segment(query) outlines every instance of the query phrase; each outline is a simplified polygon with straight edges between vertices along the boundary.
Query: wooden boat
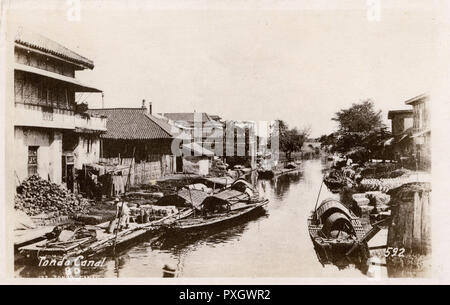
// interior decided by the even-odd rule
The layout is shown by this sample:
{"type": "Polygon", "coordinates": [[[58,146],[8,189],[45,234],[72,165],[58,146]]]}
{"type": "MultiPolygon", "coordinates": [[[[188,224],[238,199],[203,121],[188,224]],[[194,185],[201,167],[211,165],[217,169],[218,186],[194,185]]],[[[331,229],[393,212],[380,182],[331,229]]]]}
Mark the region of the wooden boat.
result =
{"type": "Polygon", "coordinates": [[[262,169],[258,170],[258,178],[263,179],[270,179],[279,176],[289,173],[297,171],[301,168],[300,167],[296,165],[295,167],[283,168],[281,169],[265,170],[262,169]]]}
{"type": "Polygon", "coordinates": [[[345,185],[340,181],[339,181],[332,179],[325,178],[324,181],[325,184],[332,193],[338,193],[342,190],[345,185]]]}
{"type": "Polygon", "coordinates": [[[298,165],[293,161],[289,162],[283,167],[286,169],[298,169],[298,165]]]}
{"type": "Polygon", "coordinates": [[[65,241],[60,241],[56,238],[42,240],[36,243],[19,248],[19,252],[27,259],[32,261],[36,261],[43,257],[50,259],[68,259],[72,257],[77,257],[81,255],[86,258],[112,250],[120,249],[129,243],[150,232],[154,232],[162,226],[169,225],[175,221],[188,217],[193,213],[193,209],[186,208],[158,220],[143,224],[130,223],[128,228],[117,233],[117,238],[115,233],[107,233],[105,229],[108,227],[109,223],[105,223],[95,226],[85,226],[81,227],[83,232],[73,239],[65,241]]]}
{"type": "Polygon", "coordinates": [[[229,221],[234,220],[255,211],[259,210],[268,203],[268,199],[266,199],[259,202],[247,204],[240,206],[232,208],[228,211],[220,213],[215,213],[211,215],[197,215],[175,221],[174,223],[168,226],[169,229],[176,230],[183,230],[200,229],[209,227],[213,225],[221,224],[229,221]]]}
{"type": "Polygon", "coordinates": [[[213,195],[206,197],[200,205],[195,207],[194,213],[190,216],[176,221],[165,227],[170,230],[187,230],[205,228],[230,221],[241,217],[255,211],[260,210],[268,203],[268,199],[260,198],[258,194],[249,183],[242,179],[239,179],[232,184],[231,187],[213,195]]]}
{"type": "Polygon", "coordinates": [[[337,200],[332,199],[328,199],[323,201],[319,207],[313,211],[308,219],[308,227],[309,233],[317,253],[320,257],[346,256],[352,254],[365,256],[369,255],[367,244],[367,240],[366,233],[359,218],[354,215],[354,213],[337,200]]]}
{"type": "Polygon", "coordinates": [[[52,232],[55,226],[43,226],[38,228],[23,230],[15,230],[14,233],[14,247],[15,249],[19,249],[21,247],[41,241],[45,239],[46,234],[52,232]]]}
{"type": "Polygon", "coordinates": [[[325,184],[331,192],[336,193],[340,192],[350,181],[343,175],[338,171],[336,170],[332,170],[323,180],[325,184]]]}
{"type": "Polygon", "coordinates": [[[270,179],[274,177],[274,172],[273,170],[259,169],[258,172],[258,178],[263,179],[270,179]]]}

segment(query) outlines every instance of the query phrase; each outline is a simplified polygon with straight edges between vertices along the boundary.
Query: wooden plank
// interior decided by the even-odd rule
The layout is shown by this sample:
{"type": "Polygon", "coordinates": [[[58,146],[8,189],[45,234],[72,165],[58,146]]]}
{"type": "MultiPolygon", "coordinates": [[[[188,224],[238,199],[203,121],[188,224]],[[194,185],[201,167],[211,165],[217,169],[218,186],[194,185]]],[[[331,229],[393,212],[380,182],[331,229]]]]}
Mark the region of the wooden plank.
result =
{"type": "Polygon", "coordinates": [[[421,233],[422,211],[422,203],[423,205],[422,198],[418,195],[418,191],[414,197],[414,201],[413,205],[414,205],[413,227],[412,248],[415,249],[419,249],[421,246],[421,233]]]}
{"type": "Polygon", "coordinates": [[[407,249],[412,249],[413,225],[414,218],[413,220],[414,214],[414,202],[410,202],[406,203],[407,210],[406,211],[405,227],[403,232],[404,236],[403,241],[404,239],[404,243],[403,247],[407,249]]]}
{"type": "Polygon", "coordinates": [[[431,227],[430,220],[431,200],[430,193],[428,192],[424,192],[422,196],[422,202],[421,235],[421,248],[425,255],[426,254],[430,253],[431,249],[431,227]]]}
{"type": "Polygon", "coordinates": [[[14,244],[17,246],[23,245],[27,243],[42,237],[46,234],[51,232],[54,228],[54,226],[46,226],[34,229],[22,230],[15,230],[14,233],[15,235],[14,240],[14,244]]]}
{"type": "Polygon", "coordinates": [[[387,244],[390,246],[394,245],[395,241],[397,237],[396,235],[397,233],[398,222],[399,218],[398,217],[399,213],[399,209],[400,205],[398,204],[392,208],[392,217],[393,217],[391,225],[388,230],[387,244]]]}
{"type": "Polygon", "coordinates": [[[404,234],[402,234],[404,231],[406,220],[406,207],[405,209],[406,204],[402,202],[403,203],[400,203],[397,220],[396,235],[396,237],[391,246],[391,244],[388,246],[395,247],[403,247],[405,241],[403,240],[404,234]]]}

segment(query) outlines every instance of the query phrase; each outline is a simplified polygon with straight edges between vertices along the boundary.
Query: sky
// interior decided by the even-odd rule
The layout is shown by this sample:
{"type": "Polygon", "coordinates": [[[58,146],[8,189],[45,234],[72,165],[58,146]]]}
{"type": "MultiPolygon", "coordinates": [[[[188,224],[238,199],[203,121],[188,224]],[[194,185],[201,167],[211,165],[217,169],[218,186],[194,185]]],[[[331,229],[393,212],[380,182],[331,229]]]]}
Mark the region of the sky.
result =
{"type": "MultiPolygon", "coordinates": [[[[142,99],[152,102],[153,112],[205,112],[218,115],[225,119],[264,121],[283,119],[292,127],[310,127],[313,138],[331,132],[337,127],[331,119],[336,111],[369,98],[373,100],[387,124],[387,110],[409,108],[403,101],[432,89],[436,67],[436,44],[439,26],[436,20],[436,13],[439,9],[439,1],[380,1],[381,9],[374,16],[368,9],[372,0],[324,1],[166,1],[81,1],[79,20],[68,20],[69,1],[16,1],[10,3],[7,13],[8,24],[20,25],[50,38],[94,61],[95,69],[77,73],[77,78],[104,91],[105,107],[140,107],[142,99]]],[[[78,96],[80,102],[86,100],[91,108],[101,108],[101,95],[93,93],[78,96]]]]}

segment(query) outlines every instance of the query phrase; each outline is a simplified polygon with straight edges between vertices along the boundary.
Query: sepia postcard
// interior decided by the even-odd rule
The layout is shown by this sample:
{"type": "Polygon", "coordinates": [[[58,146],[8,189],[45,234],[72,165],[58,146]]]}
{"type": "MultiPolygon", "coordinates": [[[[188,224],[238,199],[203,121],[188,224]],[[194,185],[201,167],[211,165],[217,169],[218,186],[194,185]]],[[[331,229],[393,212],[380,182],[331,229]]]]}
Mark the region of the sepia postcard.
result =
{"type": "Polygon", "coordinates": [[[450,277],[446,265],[449,244],[447,224],[450,210],[445,192],[448,187],[448,123],[450,108],[440,93],[448,84],[450,9],[448,1],[332,0],[226,1],[96,0],[2,0],[0,24],[2,126],[4,130],[1,186],[4,201],[0,208],[2,283],[108,283],[189,284],[416,283],[445,283],[450,277]]]}

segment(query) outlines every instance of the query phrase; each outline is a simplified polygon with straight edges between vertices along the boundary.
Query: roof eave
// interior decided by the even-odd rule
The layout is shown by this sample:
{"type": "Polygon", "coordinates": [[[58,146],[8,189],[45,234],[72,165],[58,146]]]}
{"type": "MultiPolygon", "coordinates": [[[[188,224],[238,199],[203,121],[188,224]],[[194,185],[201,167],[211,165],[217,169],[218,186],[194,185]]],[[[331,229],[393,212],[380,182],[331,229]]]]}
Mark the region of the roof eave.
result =
{"type": "Polygon", "coordinates": [[[429,99],[429,97],[428,93],[424,93],[424,94],[419,95],[405,101],[405,104],[410,105],[417,103],[421,101],[425,101],[429,99]]]}
{"type": "Polygon", "coordinates": [[[88,69],[92,70],[95,67],[93,61],[88,59],[84,60],[84,61],[65,56],[56,52],[30,44],[20,40],[15,40],[15,46],[19,48],[23,49],[54,58],[55,59],[60,60],[73,65],[81,69],[81,70],[88,69]]]}
{"type": "Polygon", "coordinates": [[[413,110],[409,109],[410,110],[392,110],[388,112],[388,119],[392,119],[395,115],[402,115],[400,114],[409,115],[413,115],[413,110]]]}
{"type": "Polygon", "coordinates": [[[111,136],[113,137],[108,137],[107,132],[106,133],[101,135],[102,140],[103,139],[110,140],[116,140],[135,141],[144,141],[163,140],[171,140],[173,139],[168,137],[166,138],[159,137],[155,138],[139,138],[121,137],[117,137],[111,136]]]}

